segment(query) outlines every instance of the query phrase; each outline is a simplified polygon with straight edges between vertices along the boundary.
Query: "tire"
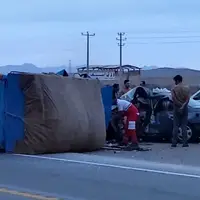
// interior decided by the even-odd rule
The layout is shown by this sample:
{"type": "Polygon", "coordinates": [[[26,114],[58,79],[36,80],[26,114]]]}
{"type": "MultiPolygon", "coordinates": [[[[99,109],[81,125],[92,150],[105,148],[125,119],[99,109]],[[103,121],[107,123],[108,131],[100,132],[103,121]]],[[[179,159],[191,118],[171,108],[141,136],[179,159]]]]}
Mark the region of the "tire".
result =
{"type": "MultiPolygon", "coordinates": [[[[188,142],[196,142],[197,141],[197,137],[193,130],[192,125],[188,124],[187,127],[187,132],[188,142]]],[[[179,128],[178,137],[178,141],[181,142],[182,142],[182,132],[181,128],[179,128]]]]}

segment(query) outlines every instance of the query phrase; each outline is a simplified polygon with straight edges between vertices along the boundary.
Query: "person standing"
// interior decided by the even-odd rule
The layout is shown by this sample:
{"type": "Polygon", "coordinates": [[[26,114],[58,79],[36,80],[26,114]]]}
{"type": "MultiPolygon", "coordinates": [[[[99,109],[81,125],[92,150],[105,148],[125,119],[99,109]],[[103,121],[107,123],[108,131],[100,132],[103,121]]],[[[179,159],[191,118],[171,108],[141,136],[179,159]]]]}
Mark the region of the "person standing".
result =
{"type": "Polygon", "coordinates": [[[119,94],[119,84],[115,84],[117,83],[113,84],[112,89],[112,100],[116,100],[118,98],[119,94]]]}
{"type": "Polygon", "coordinates": [[[175,83],[175,87],[172,90],[172,98],[174,107],[173,116],[173,126],[172,143],[172,147],[177,147],[178,133],[180,127],[182,130],[183,147],[188,147],[187,129],[188,117],[188,104],[190,96],[189,95],[189,87],[183,85],[183,79],[181,75],[176,75],[173,79],[175,83]]]}
{"type": "Polygon", "coordinates": [[[112,90],[112,115],[110,123],[114,131],[114,133],[113,137],[116,141],[117,143],[121,143],[123,133],[122,132],[121,127],[120,129],[120,124],[122,124],[122,119],[118,115],[116,111],[116,102],[119,95],[119,84],[115,83],[114,85],[113,83],[112,90]]]}
{"type": "Polygon", "coordinates": [[[124,87],[122,91],[120,92],[120,96],[121,96],[131,90],[130,86],[130,82],[127,78],[124,82],[124,87]]]}

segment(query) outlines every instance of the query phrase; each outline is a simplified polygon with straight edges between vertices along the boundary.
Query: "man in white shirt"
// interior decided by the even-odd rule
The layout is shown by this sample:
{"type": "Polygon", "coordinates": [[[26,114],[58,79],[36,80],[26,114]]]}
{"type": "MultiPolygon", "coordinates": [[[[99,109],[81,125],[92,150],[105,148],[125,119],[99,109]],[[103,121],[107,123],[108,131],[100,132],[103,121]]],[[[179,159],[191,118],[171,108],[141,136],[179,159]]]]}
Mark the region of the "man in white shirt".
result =
{"type": "Polygon", "coordinates": [[[137,108],[131,103],[125,100],[117,99],[117,103],[118,111],[122,116],[128,118],[126,119],[125,128],[125,134],[123,138],[123,142],[126,144],[128,144],[129,140],[130,137],[131,139],[132,144],[137,145],[138,145],[138,142],[136,132],[136,123],[139,117],[139,113],[137,108]]]}

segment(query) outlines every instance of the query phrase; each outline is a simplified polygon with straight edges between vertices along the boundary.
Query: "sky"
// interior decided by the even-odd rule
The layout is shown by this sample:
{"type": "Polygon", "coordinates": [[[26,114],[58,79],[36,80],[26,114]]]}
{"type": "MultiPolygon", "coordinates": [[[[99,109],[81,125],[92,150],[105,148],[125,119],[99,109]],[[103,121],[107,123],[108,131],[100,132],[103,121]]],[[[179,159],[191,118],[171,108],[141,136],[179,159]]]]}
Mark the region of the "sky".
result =
{"type": "Polygon", "coordinates": [[[127,39],[123,48],[123,64],[129,64],[141,67],[150,65],[162,67],[184,67],[200,69],[200,58],[199,54],[200,50],[200,0],[103,0],[11,0],[1,1],[0,12],[0,65],[14,64],[33,63],[39,67],[52,66],[67,65],[70,59],[73,66],[78,66],[86,64],[86,37],[82,36],[80,32],[86,32],[95,33],[95,36],[90,38],[90,65],[103,64],[119,64],[119,48],[116,39],[118,32],[124,32],[127,39]]]}

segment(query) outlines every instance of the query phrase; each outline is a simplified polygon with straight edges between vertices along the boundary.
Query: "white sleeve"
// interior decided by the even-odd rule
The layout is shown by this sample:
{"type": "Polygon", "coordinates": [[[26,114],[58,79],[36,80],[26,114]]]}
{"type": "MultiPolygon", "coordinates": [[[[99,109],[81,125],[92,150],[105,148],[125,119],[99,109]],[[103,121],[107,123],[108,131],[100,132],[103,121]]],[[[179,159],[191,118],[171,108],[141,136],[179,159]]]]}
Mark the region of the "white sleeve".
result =
{"type": "Polygon", "coordinates": [[[118,107],[118,111],[123,111],[124,110],[123,107],[123,103],[122,103],[118,101],[117,103],[118,107]]]}

